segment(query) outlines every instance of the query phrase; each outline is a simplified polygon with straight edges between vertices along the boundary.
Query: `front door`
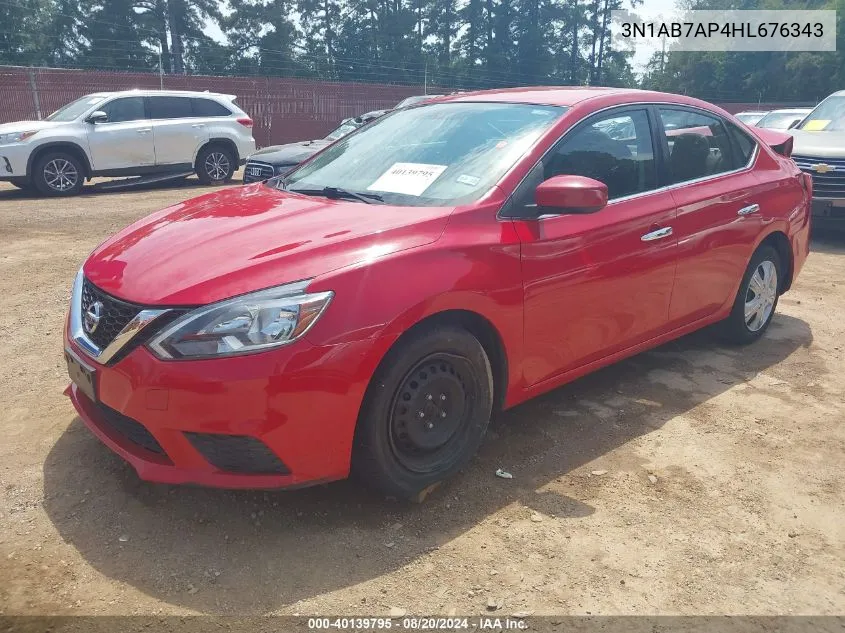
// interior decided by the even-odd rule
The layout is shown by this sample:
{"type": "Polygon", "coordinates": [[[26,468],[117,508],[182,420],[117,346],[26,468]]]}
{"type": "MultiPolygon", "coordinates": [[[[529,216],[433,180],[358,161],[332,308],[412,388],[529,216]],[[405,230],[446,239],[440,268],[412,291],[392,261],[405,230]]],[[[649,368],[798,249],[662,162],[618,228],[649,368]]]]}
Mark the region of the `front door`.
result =
{"type": "Polygon", "coordinates": [[[525,379],[530,386],[598,360],[662,333],[666,329],[674,276],[677,241],[673,233],[676,205],[669,191],[659,189],[654,147],[654,120],[648,109],[630,107],[595,115],[571,131],[535,167],[515,194],[511,215],[522,215],[524,219],[513,219],[520,237],[524,292],[525,379]],[[584,175],[608,185],[609,203],[606,208],[591,214],[548,215],[525,219],[533,202],[533,192],[539,182],[559,174],[584,175]]]}
{"type": "Polygon", "coordinates": [[[152,126],[146,117],[143,97],[121,97],[104,104],[100,109],[108,115],[107,121],[88,125],[88,142],[94,170],[99,171],[154,165],[155,157],[152,126]]]}

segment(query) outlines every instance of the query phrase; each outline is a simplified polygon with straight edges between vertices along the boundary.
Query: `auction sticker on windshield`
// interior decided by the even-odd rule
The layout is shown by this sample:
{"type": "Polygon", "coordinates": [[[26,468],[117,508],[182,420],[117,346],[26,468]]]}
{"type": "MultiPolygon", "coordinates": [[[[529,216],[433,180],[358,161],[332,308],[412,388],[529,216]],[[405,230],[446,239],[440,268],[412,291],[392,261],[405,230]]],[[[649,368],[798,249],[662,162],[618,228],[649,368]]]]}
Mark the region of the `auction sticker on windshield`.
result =
{"type": "Polygon", "coordinates": [[[447,166],[441,165],[409,163],[395,163],[366,189],[371,190],[419,196],[446,170],[447,166]]]}

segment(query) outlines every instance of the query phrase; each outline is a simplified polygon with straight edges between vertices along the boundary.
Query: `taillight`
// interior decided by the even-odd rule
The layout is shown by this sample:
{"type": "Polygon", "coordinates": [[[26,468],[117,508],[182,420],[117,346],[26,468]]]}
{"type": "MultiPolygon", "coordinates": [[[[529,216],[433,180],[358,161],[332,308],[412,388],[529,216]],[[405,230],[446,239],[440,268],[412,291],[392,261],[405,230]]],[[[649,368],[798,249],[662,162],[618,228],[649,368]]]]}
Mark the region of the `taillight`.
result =
{"type": "Polygon", "coordinates": [[[802,179],[802,183],[803,187],[807,194],[808,199],[812,198],[813,188],[812,181],[812,177],[809,173],[801,172],[802,179]]]}
{"type": "Polygon", "coordinates": [[[252,128],[253,126],[253,121],[251,118],[247,117],[237,118],[237,122],[242,125],[248,128],[252,128]]]}

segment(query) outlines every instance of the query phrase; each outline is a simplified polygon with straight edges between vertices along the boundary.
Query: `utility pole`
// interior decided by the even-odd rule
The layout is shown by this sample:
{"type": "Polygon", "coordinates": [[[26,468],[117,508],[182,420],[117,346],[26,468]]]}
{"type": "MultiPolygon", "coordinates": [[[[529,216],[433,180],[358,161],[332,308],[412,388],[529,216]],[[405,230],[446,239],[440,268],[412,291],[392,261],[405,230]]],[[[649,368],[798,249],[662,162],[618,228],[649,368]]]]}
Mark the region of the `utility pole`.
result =
{"type": "Polygon", "coordinates": [[[427,95],[427,58],[425,62],[424,73],[424,95],[427,95]]]}
{"type": "Polygon", "coordinates": [[[164,90],[163,89],[163,75],[164,77],[162,62],[162,45],[160,40],[159,45],[158,55],[160,84],[160,89],[164,90]]]}

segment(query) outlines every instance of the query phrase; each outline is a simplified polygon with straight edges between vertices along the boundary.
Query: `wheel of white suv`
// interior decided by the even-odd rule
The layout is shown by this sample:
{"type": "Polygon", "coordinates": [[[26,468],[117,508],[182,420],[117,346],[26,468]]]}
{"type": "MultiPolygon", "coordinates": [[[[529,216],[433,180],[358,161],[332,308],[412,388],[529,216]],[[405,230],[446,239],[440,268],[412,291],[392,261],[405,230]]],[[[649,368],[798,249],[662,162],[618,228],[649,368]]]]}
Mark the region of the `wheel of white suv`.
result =
{"type": "Polygon", "coordinates": [[[217,184],[226,182],[230,180],[236,168],[236,160],[231,151],[226,147],[219,145],[213,145],[201,150],[197,158],[196,167],[196,172],[199,179],[203,184],[217,184]]]}
{"type": "Polygon", "coordinates": [[[85,177],[84,168],[80,160],[72,154],[64,152],[49,152],[37,159],[33,170],[32,177],[33,183],[40,193],[49,196],[66,196],[78,194],[82,189],[85,177]]]}
{"type": "Polygon", "coordinates": [[[12,178],[9,182],[14,186],[20,189],[25,191],[29,191],[33,189],[33,185],[32,182],[25,178],[12,178]]]}

